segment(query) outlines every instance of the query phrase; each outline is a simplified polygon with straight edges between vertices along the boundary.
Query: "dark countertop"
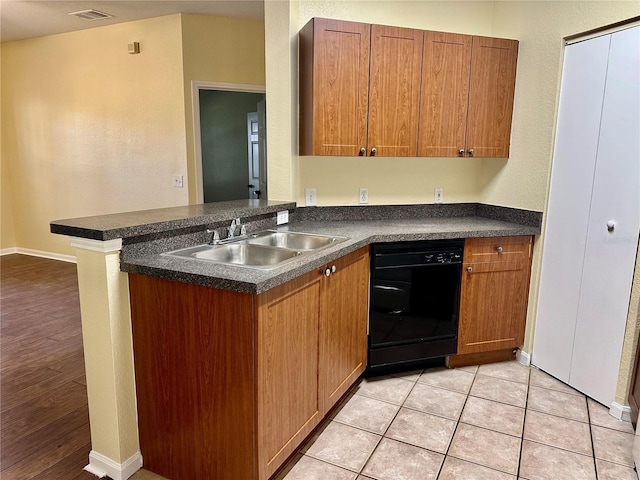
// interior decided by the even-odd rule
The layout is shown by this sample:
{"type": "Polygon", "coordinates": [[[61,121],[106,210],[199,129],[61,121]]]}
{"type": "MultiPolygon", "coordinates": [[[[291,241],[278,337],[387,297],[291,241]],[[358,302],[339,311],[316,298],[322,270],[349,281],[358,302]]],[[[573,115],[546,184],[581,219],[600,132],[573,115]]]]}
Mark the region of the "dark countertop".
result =
{"type": "MultiPolygon", "coordinates": [[[[153,276],[166,279],[255,294],[259,294],[299,276],[371,243],[401,241],[503,236],[536,235],[540,233],[540,227],[477,216],[384,220],[314,221],[301,221],[278,227],[278,230],[311,233],[349,237],[349,240],[301,256],[276,268],[268,270],[261,270],[248,267],[224,265],[189,259],[178,258],[155,254],[123,259],[120,268],[126,272],[153,276]]],[[[286,204],[279,204],[273,211],[286,209],[286,204]]]]}
{"type": "Polygon", "coordinates": [[[252,217],[260,215],[275,213],[279,211],[295,209],[295,202],[284,202],[246,199],[241,200],[174,207],[61,220],[52,221],[50,227],[52,233],[102,241],[120,238],[124,239],[165,232],[169,230],[178,230],[213,225],[234,218],[252,217]]]}

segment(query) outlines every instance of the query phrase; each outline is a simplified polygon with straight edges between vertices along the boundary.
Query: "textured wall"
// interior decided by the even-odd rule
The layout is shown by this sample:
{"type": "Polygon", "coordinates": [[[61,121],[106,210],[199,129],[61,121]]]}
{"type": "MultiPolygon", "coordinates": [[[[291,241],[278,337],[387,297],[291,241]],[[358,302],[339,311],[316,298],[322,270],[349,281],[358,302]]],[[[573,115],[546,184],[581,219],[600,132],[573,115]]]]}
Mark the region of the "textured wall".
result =
{"type": "Polygon", "coordinates": [[[640,334],[640,255],[636,256],[635,270],[630,301],[622,353],[621,355],[620,370],[619,374],[615,400],[619,405],[628,405],[628,398],[632,384],[632,380],[635,364],[635,360],[640,334]]]}
{"type": "Polygon", "coordinates": [[[169,16],[2,44],[2,163],[11,169],[12,199],[16,246],[39,251],[74,254],[65,237],[49,234],[49,222],[57,219],[187,204],[187,190],[172,187],[172,175],[186,170],[180,15],[169,16]],[[127,54],[127,43],[141,42],[141,54],[127,54]]]}
{"type": "Polygon", "coordinates": [[[563,54],[563,38],[640,15],[640,2],[634,1],[514,1],[510,2],[496,2],[493,19],[493,36],[514,38],[520,41],[512,133],[511,154],[509,160],[487,159],[482,160],[482,171],[480,179],[481,202],[541,211],[546,208],[548,182],[551,165],[563,54]]]}
{"type": "MultiPolygon", "coordinates": [[[[16,247],[15,231],[13,215],[12,196],[13,191],[8,161],[3,161],[2,158],[8,158],[4,154],[0,154],[0,218],[0,252],[4,249],[11,249],[16,247]]],[[[2,142],[2,148],[7,142],[2,142]]]]}
{"type": "Polygon", "coordinates": [[[281,199],[290,198],[303,203],[305,188],[316,187],[319,205],[356,204],[359,187],[369,187],[371,204],[398,203],[432,203],[434,187],[443,187],[445,202],[477,201],[540,211],[544,209],[552,154],[554,129],[562,55],[563,37],[632,17],[640,14],[639,2],[576,1],[570,2],[538,1],[485,2],[302,0],[298,1],[267,2],[265,7],[267,79],[268,97],[275,91],[281,96],[278,106],[278,122],[269,129],[270,151],[277,150],[277,158],[270,157],[269,166],[274,162],[279,177],[293,176],[293,184],[270,179],[270,193],[281,199]],[[392,176],[383,162],[365,161],[359,157],[298,157],[297,123],[284,122],[281,117],[297,119],[297,76],[291,85],[290,73],[298,74],[297,50],[290,56],[288,50],[297,45],[297,33],[313,16],[453,32],[520,39],[520,46],[510,159],[477,159],[468,162],[429,158],[417,159],[397,158],[387,159],[385,163],[393,165],[392,176]],[[287,38],[287,20],[290,34],[287,38]]]}

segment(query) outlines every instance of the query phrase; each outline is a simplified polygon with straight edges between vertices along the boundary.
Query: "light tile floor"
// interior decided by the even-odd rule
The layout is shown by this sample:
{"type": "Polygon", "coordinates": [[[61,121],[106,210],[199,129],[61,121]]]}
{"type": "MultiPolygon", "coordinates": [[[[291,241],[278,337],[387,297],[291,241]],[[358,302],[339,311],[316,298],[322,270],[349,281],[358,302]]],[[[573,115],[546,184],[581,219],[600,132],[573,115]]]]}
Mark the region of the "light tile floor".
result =
{"type": "Polygon", "coordinates": [[[541,371],[521,365],[515,361],[456,369],[431,369],[363,380],[319,431],[301,449],[299,453],[276,478],[280,480],[503,480],[513,479],[546,480],[637,480],[632,458],[633,430],[630,423],[619,421],[609,415],[608,409],[541,371]]]}

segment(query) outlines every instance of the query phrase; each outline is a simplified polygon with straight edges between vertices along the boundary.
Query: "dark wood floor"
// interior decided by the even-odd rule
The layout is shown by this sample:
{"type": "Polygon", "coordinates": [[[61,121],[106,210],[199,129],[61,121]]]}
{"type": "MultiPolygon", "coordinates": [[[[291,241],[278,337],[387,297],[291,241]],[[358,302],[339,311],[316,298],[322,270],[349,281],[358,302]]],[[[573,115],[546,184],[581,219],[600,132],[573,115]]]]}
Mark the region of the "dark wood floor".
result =
{"type": "Polygon", "coordinates": [[[81,470],[87,464],[90,448],[90,438],[76,269],[75,264],[15,254],[0,257],[0,376],[1,480],[55,479],[66,480],[93,480],[97,477],[81,470]]]}

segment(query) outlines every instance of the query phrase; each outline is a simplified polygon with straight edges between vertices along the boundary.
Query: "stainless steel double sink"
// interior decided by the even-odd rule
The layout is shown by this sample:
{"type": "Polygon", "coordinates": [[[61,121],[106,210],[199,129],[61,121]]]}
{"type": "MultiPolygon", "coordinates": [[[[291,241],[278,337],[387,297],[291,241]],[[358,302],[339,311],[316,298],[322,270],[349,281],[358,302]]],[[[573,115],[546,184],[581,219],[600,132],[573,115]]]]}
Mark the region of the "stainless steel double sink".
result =
{"type": "Polygon", "coordinates": [[[214,263],[265,269],[275,268],[304,254],[322,249],[334,244],[342,242],[349,238],[345,237],[293,232],[283,232],[272,230],[267,230],[240,237],[236,240],[226,240],[222,243],[217,245],[207,244],[198,245],[169,252],[162,254],[168,256],[184,258],[214,263]]]}

